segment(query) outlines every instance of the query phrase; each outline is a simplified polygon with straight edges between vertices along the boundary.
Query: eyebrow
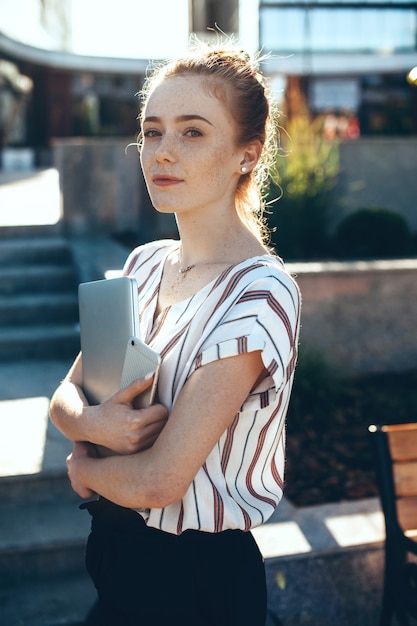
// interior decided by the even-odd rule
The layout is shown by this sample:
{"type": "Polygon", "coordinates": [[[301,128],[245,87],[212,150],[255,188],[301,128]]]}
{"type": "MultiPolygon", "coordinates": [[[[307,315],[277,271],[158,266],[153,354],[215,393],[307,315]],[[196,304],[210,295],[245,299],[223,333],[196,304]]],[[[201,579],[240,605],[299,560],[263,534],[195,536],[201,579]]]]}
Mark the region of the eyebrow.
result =
{"type": "MultiPolygon", "coordinates": [[[[202,116],[195,114],[188,114],[186,115],[181,115],[176,117],[175,120],[177,122],[185,122],[195,120],[199,120],[205,122],[213,127],[213,124],[206,118],[202,116]]],[[[161,122],[161,118],[157,116],[149,116],[143,119],[143,123],[148,122],[154,122],[159,123],[161,122]]]]}

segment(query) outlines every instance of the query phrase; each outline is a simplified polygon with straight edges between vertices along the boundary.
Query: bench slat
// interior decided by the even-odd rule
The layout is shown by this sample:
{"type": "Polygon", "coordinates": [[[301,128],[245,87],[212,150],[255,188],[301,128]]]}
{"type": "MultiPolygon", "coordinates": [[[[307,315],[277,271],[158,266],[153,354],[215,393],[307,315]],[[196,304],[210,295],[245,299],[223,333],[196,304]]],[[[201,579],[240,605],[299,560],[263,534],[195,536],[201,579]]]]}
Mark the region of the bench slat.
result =
{"type": "Polygon", "coordinates": [[[394,480],[396,495],[398,497],[417,496],[417,461],[412,461],[408,462],[393,463],[393,468],[394,480]]]}
{"type": "Polygon", "coordinates": [[[417,496],[412,498],[399,498],[397,501],[397,509],[398,517],[400,525],[404,531],[415,531],[411,533],[412,537],[416,536],[417,530],[417,496]]]}
{"type": "Polygon", "coordinates": [[[413,423],[414,424],[405,424],[384,426],[383,429],[388,434],[389,444],[391,456],[393,461],[403,461],[417,459],[417,424],[413,423]]]}

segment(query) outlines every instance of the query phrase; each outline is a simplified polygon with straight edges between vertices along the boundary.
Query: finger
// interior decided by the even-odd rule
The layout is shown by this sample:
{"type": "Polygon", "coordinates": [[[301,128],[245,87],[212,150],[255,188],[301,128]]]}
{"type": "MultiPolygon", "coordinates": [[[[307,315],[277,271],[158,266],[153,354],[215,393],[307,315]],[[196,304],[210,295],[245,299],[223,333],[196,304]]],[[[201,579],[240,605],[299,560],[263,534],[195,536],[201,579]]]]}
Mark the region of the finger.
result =
{"type": "Polygon", "coordinates": [[[123,454],[132,454],[150,447],[155,441],[164,427],[167,420],[163,419],[145,425],[141,422],[136,431],[131,433],[128,443],[121,452],[123,454]]]}
{"type": "Polygon", "coordinates": [[[152,383],[153,377],[153,373],[143,378],[137,379],[124,388],[119,391],[113,396],[113,400],[118,403],[123,404],[131,404],[135,398],[137,396],[148,388],[152,383]]]}
{"type": "Polygon", "coordinates": [[[159,420],[148,424],[143,427],[140,432],[140,441],[145,440],[149,437],[156,436],[161,432],[165,425],[167,420],[159,420]]]}
{"type": "Polygon", "coordinates": [[[151,443],[153,444],[158,437],[166,422],[159,422],[146,427],[143,432],[142,441],[145,446],[149,445],[151,443]]]}
{"type": "Polygon", "coordinates": [[[88,444],[84,442],[80,441],[75,441],[74,443],[74,447],[73,454],[75,455],[82,456],[82,455],[86,456],[88,452],[88,444]]]}
{"type": "Polygon", "coordinates": [[[146,408],[138,409],[137,412],[137,418],[134,419],[134,423],[137,423],[140,428],[146,427],[146,426],[154,423],[161,422],[165,423],[168,417],[168,411],[166,407],[160,404],[155,404],[146,408]]]}

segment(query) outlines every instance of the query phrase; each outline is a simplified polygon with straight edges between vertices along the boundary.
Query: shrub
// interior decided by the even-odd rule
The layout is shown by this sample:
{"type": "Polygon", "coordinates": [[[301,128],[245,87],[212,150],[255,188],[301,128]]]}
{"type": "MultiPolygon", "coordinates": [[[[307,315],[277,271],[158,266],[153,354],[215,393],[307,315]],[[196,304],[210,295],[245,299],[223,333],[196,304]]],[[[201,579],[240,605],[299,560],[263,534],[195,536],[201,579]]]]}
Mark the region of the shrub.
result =
{"type": "Polygon", "coordinates": [[[338,143],[327,141],[323,136],[321,119],[313,121],[306,115],[288,121],[281,137],[282,150],[271,172],[272,181],[268,195],[270,213],[267,218],[268,224],[272,231],[272,242],[278,253],[287,260],[308,260],[326,257],[328,245],[327,228],[328,217],[327,213],[331,202],[331,196],[339,169],[338,143]]]}
{"type": "Polygon", "coordinates": [[[300,346],[298,363],[296,368],[293,392],[289,410],[289,422],[291,422],[291,428],[302,428],[311,423],[318,427],[323,427],[327,424],[330,417],[334,415],[337,410],[341,397],[349,393],[344,377],[335,363],[330,362],[321,351],[310,348],[306,349],[300,346]]]}
{"type": "Polygon", "coordinates": [[[404,218],[396,212],[377,207],[360,209],[346,216],[340,224],[335,235],[335,252],[339,257],[350,258],[384,258],[403,257],[410,253],[412,241],[410,230],[404,218]]]}

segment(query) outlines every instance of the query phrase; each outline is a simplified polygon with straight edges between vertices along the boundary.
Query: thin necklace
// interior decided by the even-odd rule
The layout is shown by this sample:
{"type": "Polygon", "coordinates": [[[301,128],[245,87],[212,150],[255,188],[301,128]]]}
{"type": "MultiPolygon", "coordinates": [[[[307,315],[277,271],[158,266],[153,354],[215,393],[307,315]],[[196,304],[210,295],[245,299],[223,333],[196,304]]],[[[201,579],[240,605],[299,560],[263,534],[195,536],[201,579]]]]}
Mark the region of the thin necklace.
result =
{"type": "Polygon", "coordinates": [[[181,267],[182,261],[182,246],[181,246],[178,252],[179,262],[180,266],[178,269],[179,275],[180,273],[183,277],[184,276],[191,270],[195,267],[195,264],[191,264],[186,266],[187,267],[181,267]]]}
{"type": "Polygon", "coordinates": [[[195,267],[195,264],[190,264],[192,265],[189,265],[184,268],[179,267],[178,272],[182,275],[184,275],[189,272],[189,271],[195,267]]]}

